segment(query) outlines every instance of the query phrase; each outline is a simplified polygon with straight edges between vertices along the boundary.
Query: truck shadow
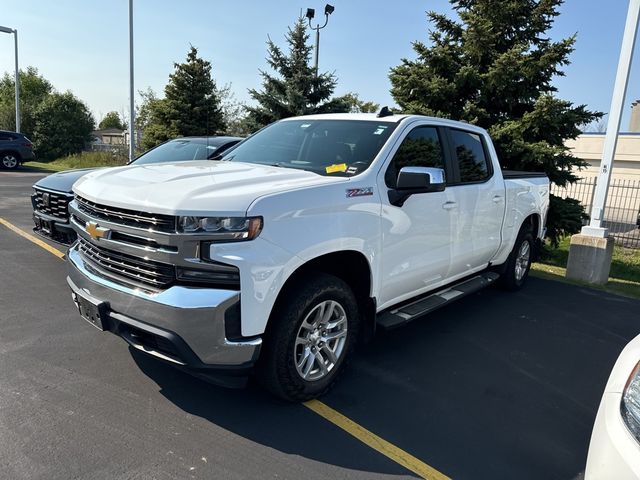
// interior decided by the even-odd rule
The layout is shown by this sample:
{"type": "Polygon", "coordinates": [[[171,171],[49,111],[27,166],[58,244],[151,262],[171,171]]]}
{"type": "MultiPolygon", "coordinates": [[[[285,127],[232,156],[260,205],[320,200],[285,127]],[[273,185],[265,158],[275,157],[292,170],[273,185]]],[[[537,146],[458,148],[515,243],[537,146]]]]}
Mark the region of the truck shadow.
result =
{"type": "MultiPolygon", "coordinates": [[[[562,283],[532,278],[524,291],[508,295],[496,289],[488,289],[392,332],[380,332],[371,344],[362,347],[339,384],[323,401],[358,423],[453,478],[576,478],[584,469],[589,440],[600,398],[613,364],[624,345],[640,332],[637,316],[640,302],[562,283]]],[[[283,452],[350,469],[398,475],[410,473],[325,422],[302,406],[280,403],[257,388],[235,391],[217,388],[132,351],[138,367],[158,384],[163,395],[184,411],[203,418],[238,435],[283,452]],[[314,430],[311,438],[300,432],[314,430]]]]}

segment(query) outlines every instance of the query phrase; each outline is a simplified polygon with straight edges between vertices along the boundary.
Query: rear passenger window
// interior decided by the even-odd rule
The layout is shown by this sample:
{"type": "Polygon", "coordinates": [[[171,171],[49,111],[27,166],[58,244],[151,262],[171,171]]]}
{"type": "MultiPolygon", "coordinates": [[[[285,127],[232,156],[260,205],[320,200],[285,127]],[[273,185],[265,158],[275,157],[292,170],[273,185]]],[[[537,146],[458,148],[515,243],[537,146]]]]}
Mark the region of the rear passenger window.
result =
{"type": "Polygon", "coordinates": [[[481,137],[477,134],[459,130],[451,129],[451,137],[457,159],[461,183],[467,183],[483,181],[489,177],[489,169],[481,137]]]}
{"type": "Polygon", "coordinates": [[[390,165],[385,174],[385,182],[388,187],[394,188],[396,184],[398,174],[401,168],[408,166],[433,167],[444,169],[443,152],[437,129],[434,127],[417,127],[406,136],[393,158],[390,165]]]}

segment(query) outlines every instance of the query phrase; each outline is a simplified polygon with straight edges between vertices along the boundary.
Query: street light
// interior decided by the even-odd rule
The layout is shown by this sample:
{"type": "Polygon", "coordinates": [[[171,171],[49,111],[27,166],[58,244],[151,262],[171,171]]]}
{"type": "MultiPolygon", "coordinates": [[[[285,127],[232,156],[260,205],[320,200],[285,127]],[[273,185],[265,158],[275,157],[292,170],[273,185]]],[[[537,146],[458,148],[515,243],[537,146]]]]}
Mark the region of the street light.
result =
{"type": "Polygon", "coordinates": [[[315,17],[315,10],[311,8],[307,8],[306,17],[308,20],[309,26],[311,29],[316,31],[315,64],[314,68],[316,79],[318,75],[319,41],[320,43],[320,30],[326,26],[328,22],[329,16],[334,12],[335,8],[331,4],[326,4],[324,11],[325,17],[325,21],[323,25],[318,24],[314,28],[311,24],[312,19],[315,17]]]}
{"type": "Polygon", "coordinates": [[[18,34],[17,29],[13,29],[6,27],[0,26],[0,32],[10,34],[14,34],[15,44],[15,105],[16,113],[15,118],[16,128],[16,132],[20,133],[20,125],[21,121],[20,114],[20,106],[19,102],[20,94],[19,68],[18,57],[18,34]]]}
{"type": "Polygon", "coordinates": [[[134,83],[134,61],[133,38],[133,0],[129,0],[129,78],[130,111],[129,128],[129,161],[132,162],[135,157],[135,128],[134,124],[135,120],[134,83]]]}
{"type": "Polygon", "coordinates": [[[612,172],[621,120],[624,100],[626,94],[636,38],[640,21],[640,0],[629,0],[629,5],[612,99],[603,151],[603,155],[595,191],[590,224],[583,227],[580,234],[572,236],[566,273],[567,278],[599,284],[605,284],[608,280],[612,258],[613,248],[613,238],[608,236],[608,229],[603,226],[608,190],[612,172]]]}

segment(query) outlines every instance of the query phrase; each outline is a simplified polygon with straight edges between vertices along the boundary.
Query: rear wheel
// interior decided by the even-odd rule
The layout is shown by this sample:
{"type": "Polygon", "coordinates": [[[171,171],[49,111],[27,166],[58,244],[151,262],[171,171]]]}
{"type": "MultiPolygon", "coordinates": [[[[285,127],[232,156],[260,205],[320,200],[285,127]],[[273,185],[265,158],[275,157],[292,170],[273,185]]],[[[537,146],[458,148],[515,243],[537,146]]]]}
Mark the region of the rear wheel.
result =
{"type": "Polygon", "coordinates": [[[512,291],[519,290],[525,283],[529,273],[533,257],[534,249],[535,245],[533,235],[530,226],[526,225],[521,228],[512,251],[509,256],[501,274],[501,283],[504,288],[512,291]]]}
{"type": "Polygon", "coordinates": [[[342,371],[354,345],[358,328],[358,309],[356,300],[349,286],[339,278],[325,274],[316,274],[312,279],[299,287],[290,290],[280,302],[271,319],[272,323],[265,337],[265,342],[258,366],[259,381],[273,394],[289,401],[302,401],[320,396],[332,387],[342,371]]]}
{"type": "Polygon", "coordinates": [[[18,155],[13,153],[2,153],[0,156],[0,164],[3,168],[10,169],[16,169],[20,163],[20,159],[18,155]]]}

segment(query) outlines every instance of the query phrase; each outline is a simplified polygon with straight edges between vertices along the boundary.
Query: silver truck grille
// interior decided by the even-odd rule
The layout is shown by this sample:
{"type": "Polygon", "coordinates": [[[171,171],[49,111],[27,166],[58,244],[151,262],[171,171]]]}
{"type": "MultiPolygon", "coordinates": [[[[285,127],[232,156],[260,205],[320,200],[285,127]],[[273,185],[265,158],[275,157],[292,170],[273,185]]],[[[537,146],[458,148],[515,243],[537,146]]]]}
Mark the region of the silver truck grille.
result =
{"type": "Polygon", "coordinates": [[[103,248],[89,242],[79,237],[78,248],[87,268],[96,270],[98,274],[105,275],[113,279],[129,285],[146,286],[156,289],[165,289],[175,280],[175,268],[171,265],[157,262],[103,248]]]}
{"type": "Polygon", "coordinates": [[[36,210],[43,213],[68,222],[69,215],[68,204],[73,199],[72,195],[61,192],[57,193],[50,191],[44,190],[34,187],[35,192],[34,195],[36,210]]]}
{"type": "Polygon", "coordinates": [[[176,233],[176,217],[170,215],[154,214],[98,204],[76,195],[77,206],[78,210],[93,218],[99,219],[114,223],[132,227],[161,232],[176,233]]]}

